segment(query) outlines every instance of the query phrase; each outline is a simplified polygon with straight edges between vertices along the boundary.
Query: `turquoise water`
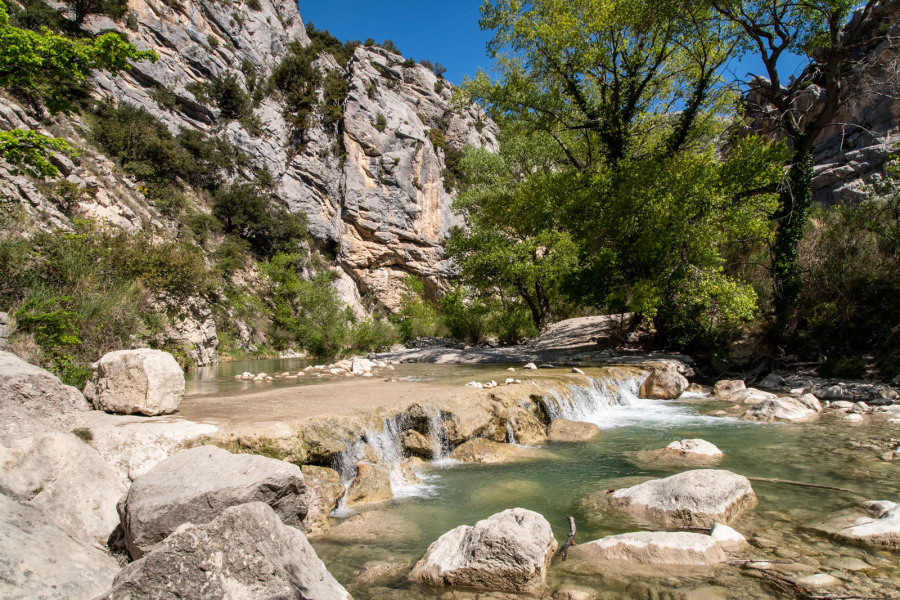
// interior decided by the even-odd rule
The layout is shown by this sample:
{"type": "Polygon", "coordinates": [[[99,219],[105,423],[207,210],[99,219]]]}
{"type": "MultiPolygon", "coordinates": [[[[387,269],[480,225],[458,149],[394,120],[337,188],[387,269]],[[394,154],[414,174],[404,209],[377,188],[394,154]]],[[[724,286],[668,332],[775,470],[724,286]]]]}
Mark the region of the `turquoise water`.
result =
{"type": "MultiPolygon", "coordinates": [[[[900,585],[897,554],[838,545],[808,529],[838,510],[854,507],[863,499],[900,500],[900,465],[881,461],[873,450],[855,447],[877,434],[864,428],[853,428],[824,418],[821,423],[809,425],[756,424],[735,419],[706,416],[704,412],[718,407],[703,402],[687,404],[633,399],[631,406],[607,408],[593,419],[606,429],[597,440],[581,444],[545,444],[546,456],[534,460],[498,465],[442,464],[424,470],[426,482],[419,496],[396,499],[335,527],[333,535],[312,541],[322,559],[357,600],[371,598],[439,598],[449,592],[408,584],[404,578],[411,565],[423,555],[429,544],[450,529],[477,521],[507,508],[521,507],[537,511],[551,521],[557,541],[564,542],[568,530],[566,514],[576,517],[579,542],[641,528],[618,515],[599,515],[582,501],[592,493],[633,483],[629,478],[665,477],[678,470],[648,470],[628,461],[636,451],[660,448],[678,439],[701,438],[716,444],[727,456],[718,467],[751,477],[781,478],[854,489],[860,494],[758,482],[752,483],[760,502],[755,510],[731,524],[748,537],[766,538],[750,553],[754,558],[789,559],[813,568],[815,572],[841,572],[849,587],[891,596],[900,585]],[[845,572],[836,566],[849,557],[865,562],[872,569],[862,572],[845,572]]],[[[567,573],[557,558],[551,570],[550,591],[573,583],[607,597],[678,597],[687,588],[721,587],[718,598],[780,597],[774,588],[736,567],[722,567],[712,575],[650,578],[651,586],[636,593],[634,577],[618,576],[584,578],[567,573]]]]}

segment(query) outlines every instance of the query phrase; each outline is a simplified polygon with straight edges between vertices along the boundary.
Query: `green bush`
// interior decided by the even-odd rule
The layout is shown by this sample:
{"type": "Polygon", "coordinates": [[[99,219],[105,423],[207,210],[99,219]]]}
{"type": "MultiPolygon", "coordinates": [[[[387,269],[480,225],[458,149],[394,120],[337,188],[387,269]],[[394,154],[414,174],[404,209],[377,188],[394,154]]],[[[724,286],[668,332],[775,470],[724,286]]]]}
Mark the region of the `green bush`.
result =
{"type": "Polygon", "coordinates": [[[396,328],[389,320],[373,318],[361,319],[353,324],[349,333],[349,344],[352,350],[362,353],[387,351],[400,340],[399,334],[396,328]]]}
{"type": "Polygon", "coordinates": [[[538,331],[534,325],[529,310],[523,305],[512,301],[494,309],[490,316],[492,328],[497,335],[500,343],[504,345],[511,345],[516,344],[524,339],[538,335],[538,331]]]}
{"type": "Polygon", "coordinates": [[[207,42],[210,47],[210,48],[215,49],[219,47],[219,41],[218,37],[213,34],[208,34],[207,38],[207,42]]]}
{"type": "Polygon", "coordinates": [[[70,432],[78,437],[83,441],[87,443],[93,440],[93,435],[92,431],[88,428],[76,428],[70,432]]]}
{"type": "Polygon", "coordinates": [[[468,297],[462,288],[456,288],[441,298],[440,309],[443,322],[453,338],[472,344],[481,343],[489,333],[489,319],[490,307],[486,304],[478,301],[473,298],[468,297]]]}
{"type": "Polygon", "coordinates": [[[402,294],[400,310],[392,318],[396,325],[401,338],[405,342],[418,337],[426,337],[442,335],[445,331],[443,324],[439,320],[436,304],[426,297],[425,285],[423,280],[414,276],[407,276],[405,281],[406,291],[402,294]]]}
{"type": "Polygon", "coordinates": [[[235,184],[219,191],[215,196],[212,209],[213,214],[219,219],[225,232],[237,235],[247,241],[254,252],[261,258],[270,257],[276,254],[296,252],[300,243],[306,239],[306,231],[302,215],[293,215],[283,208],[275,206],[272,199],[262,193],[256,186],[248,184],[235,184]]]}
{"type": "Polygon", "coordinates": [[[858,356],[836,356],[827,358],[817,369],[819,376],[827,378],[860,379],[865,377],[867,371],[865,358],[858,356]]]}
{"type": "Polygon", "coordinates": [[[381,113],[379,112],[373,125],[376,130],[380,132],[384,132],[386,128],[387,124],[387,118],[381,113]]]}

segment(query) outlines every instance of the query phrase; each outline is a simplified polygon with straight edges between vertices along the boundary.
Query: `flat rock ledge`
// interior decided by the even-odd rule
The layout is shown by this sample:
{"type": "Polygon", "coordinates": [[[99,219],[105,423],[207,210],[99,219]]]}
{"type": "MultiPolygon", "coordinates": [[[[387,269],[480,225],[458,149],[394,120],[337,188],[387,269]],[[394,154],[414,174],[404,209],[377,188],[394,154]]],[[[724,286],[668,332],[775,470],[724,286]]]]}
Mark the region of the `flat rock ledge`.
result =
{"type": "Polygon", "coordinates": [[[424,556],[415,566],[410,575],[411,580],[435,586],[447,586],[522,593],[537,593],[545,588],[548,565],[557,547],[550,525],[542,514],[516,507],[494,515],[471,526],[461,526],[444,534],[429,547],[424,556]]]}
{"type": "Polygon", "coordinates": [[[709,535],[686,532],[651,532],[643,531],[605,537],[598,540],[574,546],[568,552],[568,561],[572,561],[571,569],[580,572],[604,571],[611,566],[661,567],[709,567],[721,563],[727,559],[726,555],[718,541],[709,535]]]}
{"type": "Polygon", "coordinates": [[[308,511],[308,495],[300,467],[289,463],[256,455],[234,454],[213,446],[203,446],[176,453],[136,480],[118,507],[126,545],[133,559],[139,559],[184,523],[200,525],[211,521],[228,507],[260,501],[271,506],[287,525],[301,527],[308,511]]]}
{"type": "Polygon", "coordinates": [[[683,526],[712,527],[715,522],[727,523],[747,510],[755,506],[757,499],[748,478],[725,470],[701,469],[688,471],[662,479],[649,481],[605,495],[611,507],[644,521],[670,528],[683,526]]]}
{"type": "Polygon", "coordinates": [[[116,577],[112,588],[97,600],[136,600],[146,598],[161,600],[199,599],[312,598],[319,600],[350,600],[351,596],[330,574],[301,531],[283,523],[270,506],[259,501],[225,509],[218,517],[205,524],[184,524],[145,556],[125,567],[116,577]]]}

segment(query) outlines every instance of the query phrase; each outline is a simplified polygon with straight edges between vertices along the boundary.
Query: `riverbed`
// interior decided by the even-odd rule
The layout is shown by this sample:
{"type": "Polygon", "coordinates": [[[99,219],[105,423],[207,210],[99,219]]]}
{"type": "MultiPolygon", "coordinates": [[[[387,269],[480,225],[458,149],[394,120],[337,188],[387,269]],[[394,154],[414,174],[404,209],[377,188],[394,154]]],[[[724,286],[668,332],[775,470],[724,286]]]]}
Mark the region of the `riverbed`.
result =
{"type": "MultiPolygon", "coordinates": [[[[719,467],[747,476],[806,482],[848,489],[853,492],[754,481],[759,506],[730,524],[750,540],[751,548],[732,558],[774,561],[774,568],[786,576],[827,572],[843,583],[822,593],[858,597],[897,597],[900,584],[899,553],[837,543],[814,529],[836,512],[857,507],[863,500],[900,500],[900,464],[881,460],[878,445],[900,436],[900,427],[874,415],[860,425],[850,425],[828,412],[815,423],[801,425],[752,423],[729,416],[713,416],[727,407],[699,396],[671,402],[637,399],[633,384],[612,386],[614,398],[598,401],[598,393],[568,398],[567,414],[597,423],[604,431],[595,441],[574,444],[548,443],[529,460],[497,465],[458,464],[445,458],[428,465],[419,473],[424,483],[398,491],[393,501],[361,508],[359,515],[334,520],[331,533],[310,540],[331,572],[359,600],[382,598],[501,598],[507,596],[432,589],[408,583],[405,576],[431,543],[450,529],[475,522],[508,508],[521,507],[539,512],[549,520],[560,544],[568,532],[567,515],[575,516],[580,543],[642,527],[617,515],[598,514],[582,502],[593,493],[679,472],[647,468],[632,460],[636,452],[664,447],[675,439],[702,438],[718,446],[726,455],[719,467]]],[[[249,406],[266,415],[265,398],[281,398],[279,409],[267,417],[290,414],[308,398],[364,406],[374,398],[433,396],[464,393],[466,380],[504,380],[507,365],[477,366],[405,364],[378,374],[378,380],[315,378],[264,383],[235,381],[232,376],[243,371],[299,371],[306,363],[224,364],[216,377],[191,381],[184,408],[193,419],[224,411],[233,419],[249,406]]],[[[557,557],[551,566],[547,598],[577,588],[601,598],[788,598],[755,570],[727,564],[707,572],[609,573],[587,576],[575,573],[557,557]]],[[[516,377],[552,378],[554,374],[517,371],[516,377]]]]}

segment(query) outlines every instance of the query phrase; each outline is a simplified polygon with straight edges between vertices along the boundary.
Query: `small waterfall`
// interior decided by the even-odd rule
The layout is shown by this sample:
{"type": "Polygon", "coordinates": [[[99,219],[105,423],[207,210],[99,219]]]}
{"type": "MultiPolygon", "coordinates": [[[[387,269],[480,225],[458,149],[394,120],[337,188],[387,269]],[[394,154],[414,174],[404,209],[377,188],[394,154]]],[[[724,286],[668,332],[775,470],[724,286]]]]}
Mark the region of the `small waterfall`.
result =
{"type": "Polygon", "coordinates": [[[631,406],[638,398],[638,392],[641,382],[639,378],[615,379],[600,377],[589,377],[586,384],[568,383],[563,390],[551,388],[548,392],[553,401],[545,402],[545,407],[551,420],[562,418],[578,421],[596,422],[602,419],[602,413],[615,406],[631,406]]]}
{"type": "Polygon", "coordinates": [[[507,421],[506,428],[506,433],[507,443],[510,444],[516,445],[517,443],[513,429],[511,424],[507,421]]]}
{"type": "Polygon", "coordinates": [[[432,460],[439,460],[446,459],[449,453],[450,445],[449,440],[443,425],[443,419],[439,412],[436,411],[429,414],[428,419],[428,437],[431,443],[433,453],[432,460]]]}

